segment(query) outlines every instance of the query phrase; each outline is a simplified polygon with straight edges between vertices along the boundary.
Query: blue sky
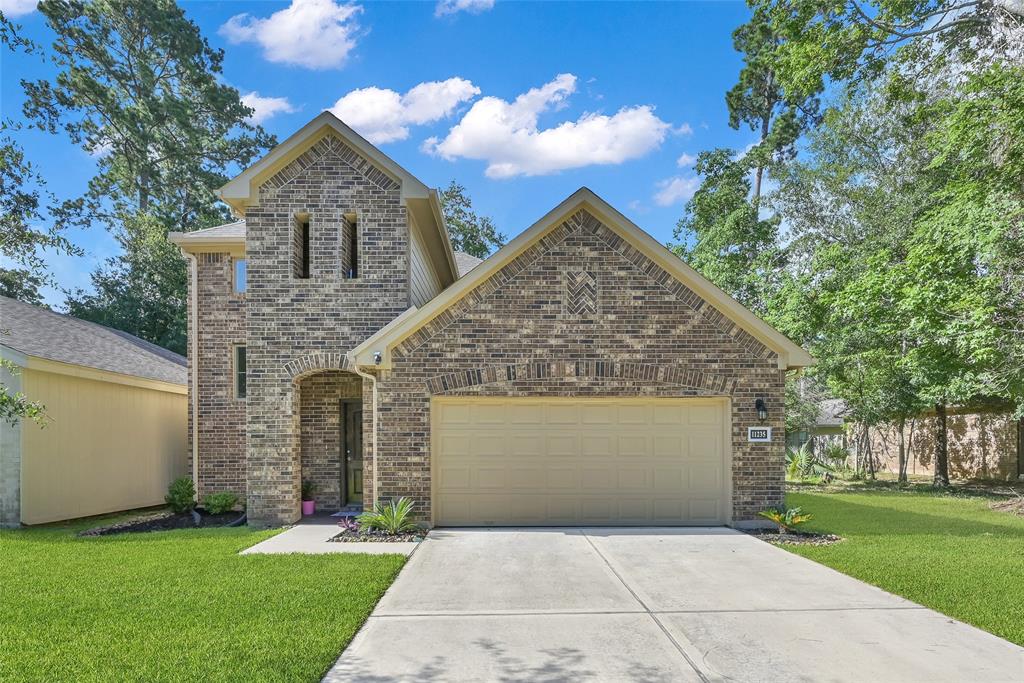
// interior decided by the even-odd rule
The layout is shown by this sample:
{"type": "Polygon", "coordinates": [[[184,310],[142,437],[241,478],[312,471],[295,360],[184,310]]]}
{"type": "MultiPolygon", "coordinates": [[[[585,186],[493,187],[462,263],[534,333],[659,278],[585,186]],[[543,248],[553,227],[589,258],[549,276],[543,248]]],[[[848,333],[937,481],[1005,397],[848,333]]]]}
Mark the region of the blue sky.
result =
{"type": "MultiPolygon", "coordinates": [[[[508,2],[485,0],[443,0],[439,2],[340,3],[333,0],[296,0],[292,2],[183,2],[183,7],[213,45],[225,49],[224,77],[254,104],[265,128],[282,140],[322,110],[331,108],[429,186],[442,187],[454,178],[467,187],[478,211],[491,216],[506,235],[512,238],[581,185],[589,186],[662,242],[670,241],[685,200],[696,186],[691,157],[716,145],[744,149],[754,138],[752,131],[729,129],[723,93],[734,83],[741,63],[731,44],[731,31],[748,17],[743,2],[619,3],[508,2]]],[[[17,135],[29,158],[47,178],[49,189],[62,198],[80,195],[92,172],[92,158],[61,137],[25,130],[17,135]]],[[[101,228],[71,234],[86,256],[48,258],[59,287],[89,286],[89,273],[100,260],[117,252],[116,244],[101,228]]],[[[2,116],[19,119],[23,99],[18,80],[46,77],[53,73],[36,56],[3,54],[2,116]]],[[[22,25],[26,36],[48,45],[51,34],[29,0],[0,0],[0,8],[22,25]]],[[[64,297],[60,290],[47,290],[48,303],[59,306],[64,297]]]]}

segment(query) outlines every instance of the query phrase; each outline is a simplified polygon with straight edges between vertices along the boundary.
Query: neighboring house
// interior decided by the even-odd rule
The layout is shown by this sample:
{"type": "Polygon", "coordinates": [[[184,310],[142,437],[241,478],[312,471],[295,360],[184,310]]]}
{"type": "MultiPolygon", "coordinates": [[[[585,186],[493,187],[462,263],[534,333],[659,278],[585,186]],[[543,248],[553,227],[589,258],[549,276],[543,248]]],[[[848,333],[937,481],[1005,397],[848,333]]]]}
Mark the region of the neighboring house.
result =
{"type": "Polygon", "coordinates": [[[758,510],[783,503],[784,373],[814,363],[808,354],[719,290],[591,191],[581,188],[481,264],[451,251],[437,194],[329,113],[324,112],[221,189],[221,196],[244,222],[170,237],[191,260],[190,319],[192,470],[200,494],[226,489],[246,494],[250,524],[289,524],[299,517],[300,483],[304,478],[318,483],[317,502],[328,510],[409,496],[422,520],[435,525],[603,524],[739,524],[755,521],[758,510]],[[748,427],[773,429],[767,441],[748,440],[748,427]]]}
{"type": "Polygon", "coordinates": [[[3,370],[3,384],[45,405],[46,423],[43,427],[25,418],[14,426],[0,421],[0,525],[36,524],[160,504],[172,479],[187,474],[187,359],[128,334],[0,296],[0,356],[19,368],[16,374],[3,370]]]}
{"type": "Polygon", "coordinates": [[[841,399],[826,399],[821,401],[818,407],[818,414],[814,424],[808,428],[787,434],[787,448],[799,448],[808,442],[812,441],[812,449],[835,443],[845,447],[847,445],[844,424],[845,402],[841,399]]]}

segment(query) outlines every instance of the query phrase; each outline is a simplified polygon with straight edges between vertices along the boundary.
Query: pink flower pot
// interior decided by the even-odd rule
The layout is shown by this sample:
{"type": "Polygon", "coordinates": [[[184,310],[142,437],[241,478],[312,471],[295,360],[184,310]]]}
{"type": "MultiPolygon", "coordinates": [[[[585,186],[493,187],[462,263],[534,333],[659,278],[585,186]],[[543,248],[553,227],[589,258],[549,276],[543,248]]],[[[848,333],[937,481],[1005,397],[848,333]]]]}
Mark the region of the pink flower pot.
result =
{"type": "Polygon", "coordinates": [[[315,514],[315,501],[312,500],[308,501],[301,501],[302,513],[303,516],[309,516],[315,514]]]}

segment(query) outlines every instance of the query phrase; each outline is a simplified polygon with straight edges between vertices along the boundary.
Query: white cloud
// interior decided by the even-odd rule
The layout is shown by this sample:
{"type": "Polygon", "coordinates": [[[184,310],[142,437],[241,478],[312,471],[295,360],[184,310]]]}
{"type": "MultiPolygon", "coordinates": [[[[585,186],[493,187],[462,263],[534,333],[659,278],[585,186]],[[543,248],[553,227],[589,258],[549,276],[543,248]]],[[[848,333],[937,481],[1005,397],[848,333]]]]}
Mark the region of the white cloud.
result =
{"type": "Polygon", "coordinates": [[[12,19],[29,14],[35,11],[37,7],[37,0],[0,0],[0,10],[8,19],[12,19]]]}
{"type": "Polygon", "coordinates": [[[291,5],[265,18],[254,17],[249,14],[235,15],[219,28],[219,33],[233,43],[252,42],[261,45],[265,59],[272,62],[296,65],[314,69],[337,68],[343,66],[354,47],[359,26],[356,19],[363,7],[353,4],[343,4],[334,0],[292,0],[291,5]]]}
{"type": "Polygon", "coordinates": [[[677,166],[681,168],[691,167],[696,161],[696,157],[687,153],[683,153],[677,160],[677,166]]]}
{"type": "Polygon", "coordinates": [[[438,17],[454,14],[464,11],[473,14],[478,14],[493,8],[495,0],[439,0],[435,8],[435,16],[438,17]]]}
{"type": "Polygon", "coordinates": [[[657,190],[653,197],[655,203],[660,206],[669,206],[690,199],[699,187],[701,182],[700,178],[696,176],[685,177],[677,176],[660,181],[656,185],[657,190]]]}
{"type": "Polygon", "coordinates": [[[656,117],[652,107],[645,105],[622,108],[612,116],[587,112],[575,121],[566,121],[546,130],[538,127],[539,114],[564,108],[568,99],[576,90],[577,77],[571,74],[560,74],[551,82],[522,94],[511,102],[490,96],[478,100],[442,141],[432,137],[424,143],[424,150],[450,160],[457,158],[481,159],[487,162],[486,176],[493,178],[507,178],[520,175],[537,176],[595,164],[617,164],[640,157],[659,146],[671,129],[671,125],[656,117]]]}
{"type": "Polygon", "coordinates": [[[246,120],[250,123],[258,125],[278,114],[296,112],[297,108],[285,97],[262,97],[255,91],[240,97],[244,105],[253,109],[253,114],[246,120]]]}
{"type": "Polygon", "coordinates": [[[459,105],[471,99],[480,93],[480,89],[465,79],[454,77],[446,80],[420,83],[402,95],[393,90],[371,87],[353,90],[337,101],[329,110],[375,145],[406,139],[409,134],[409,126],[431,123],[451,115],[459,105]]]}

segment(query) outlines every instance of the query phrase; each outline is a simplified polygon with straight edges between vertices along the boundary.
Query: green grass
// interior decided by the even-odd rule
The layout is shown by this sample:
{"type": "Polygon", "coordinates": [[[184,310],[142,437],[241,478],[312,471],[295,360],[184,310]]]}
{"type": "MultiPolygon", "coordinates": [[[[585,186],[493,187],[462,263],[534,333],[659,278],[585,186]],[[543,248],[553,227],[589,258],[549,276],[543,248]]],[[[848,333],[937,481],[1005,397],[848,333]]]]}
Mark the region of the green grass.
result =
{"type": "MultiPolygon", "coordinates": [[[[891,488],[870,488],[855,493],[801,492],[787,494],[787,504],[813,514],[815,519],[806,526],[809,530],[834,533],[847,539],[830,547],[784,546],[789,550],[1024,646],[1024,518],[988,509],[992,498],[918,490],[902,491],[891,488]]],[[[799,577],[794,577],[793,586],[799,586],[799,577]]]]}
{"type": "Polygon", "coordinates": [[[0,680],[37,681],[67,680],[86,681],[318,681],[355,634],[406,560],[399,555],[239,556],[237,552],[275,533],[244,528],[172,531],[78,539],[73,532],[79,527],[0,531],[0,680]]]}

